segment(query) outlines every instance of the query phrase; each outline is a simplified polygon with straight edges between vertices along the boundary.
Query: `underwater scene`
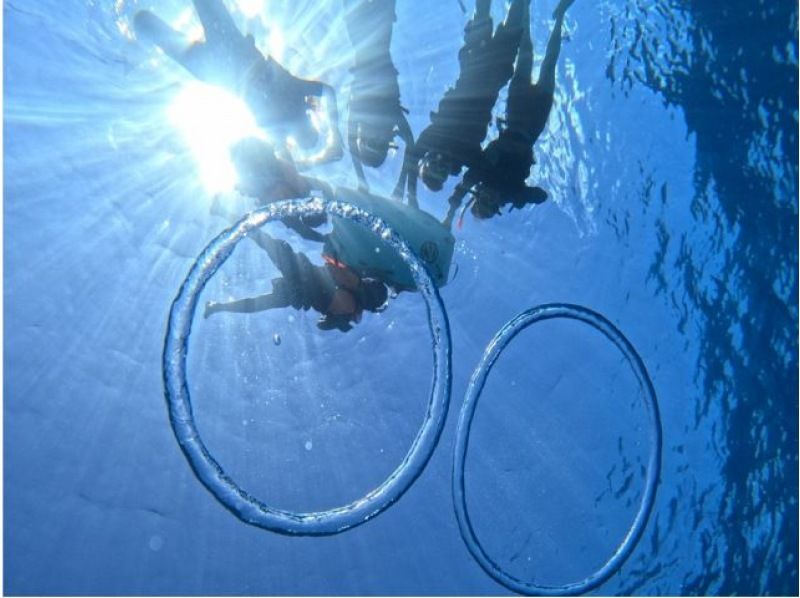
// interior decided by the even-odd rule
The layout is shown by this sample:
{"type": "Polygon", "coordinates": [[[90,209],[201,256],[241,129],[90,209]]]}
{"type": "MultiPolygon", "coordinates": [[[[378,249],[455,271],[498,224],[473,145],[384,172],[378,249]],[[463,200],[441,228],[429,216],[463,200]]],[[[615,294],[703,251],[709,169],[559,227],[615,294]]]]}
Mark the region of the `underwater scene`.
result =
{"type": "Polygon", "coordinates": [[[798,6],[794,1],[584,0],[6,0],[3,4],[3,594],[21,595],[798,595],[798,6]]]}

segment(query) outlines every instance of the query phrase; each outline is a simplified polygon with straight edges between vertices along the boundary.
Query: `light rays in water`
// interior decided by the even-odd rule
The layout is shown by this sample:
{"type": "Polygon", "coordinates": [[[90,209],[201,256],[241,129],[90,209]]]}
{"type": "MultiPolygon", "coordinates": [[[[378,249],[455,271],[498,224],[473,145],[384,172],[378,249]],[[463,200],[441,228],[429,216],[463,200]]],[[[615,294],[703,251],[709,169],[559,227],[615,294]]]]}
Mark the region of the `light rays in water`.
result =
{"type": "Polygon", "coordinates": [[[198,167],[198,171],[205,188],[212,193],[232,190],[237,181],[237,174],[229,151],[235,143],[245,138],[253,136],[263,138],[264,134],[258,128],[251,112],[241,99],[217,87],[193,81],[184,86],[167,109],[167,117],[171,125],[177,129],[190,148],[198,167]]]}

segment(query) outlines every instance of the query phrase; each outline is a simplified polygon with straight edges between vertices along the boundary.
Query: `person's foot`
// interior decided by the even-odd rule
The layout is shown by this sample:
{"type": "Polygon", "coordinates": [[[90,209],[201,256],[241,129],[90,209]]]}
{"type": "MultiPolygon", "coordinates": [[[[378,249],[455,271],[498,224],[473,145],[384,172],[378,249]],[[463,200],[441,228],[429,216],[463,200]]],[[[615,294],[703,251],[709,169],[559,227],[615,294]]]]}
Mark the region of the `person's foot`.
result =
{"type": "Polygon", "coordinates": [[[218,303],[213,301],[206,302],[204,311],[203,316],[205,320],[212,314],[216,312],[217,310],[218,303]]]}
{"type": "Polygon", "coordinates": [[[564,16],[567,9],[573,4],[575,0],[561,0],[561,1],[554,11],[553,14],[553,18],[557,20],[562,20],[564,16]]]}

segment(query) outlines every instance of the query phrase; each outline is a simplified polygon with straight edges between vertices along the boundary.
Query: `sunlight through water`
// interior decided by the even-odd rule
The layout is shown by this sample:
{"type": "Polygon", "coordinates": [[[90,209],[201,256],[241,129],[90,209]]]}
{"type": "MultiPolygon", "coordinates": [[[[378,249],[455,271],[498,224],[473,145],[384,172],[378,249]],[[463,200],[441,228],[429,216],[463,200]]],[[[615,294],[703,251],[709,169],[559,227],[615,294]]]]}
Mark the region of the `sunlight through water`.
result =
{"type": "Polygon", "coordinates": [[[232,190],[237,181],[237,174],[230,155],[230,149],[237,142],[248,137],[266,138],[264,134],[258,127],[251,112],[241,99],[217,87],[194,81],[185,84],[168,109],[168,120],[178,130],[191,151],[198,165],[198,170],[204,186],[210,193],[232,190]]]}

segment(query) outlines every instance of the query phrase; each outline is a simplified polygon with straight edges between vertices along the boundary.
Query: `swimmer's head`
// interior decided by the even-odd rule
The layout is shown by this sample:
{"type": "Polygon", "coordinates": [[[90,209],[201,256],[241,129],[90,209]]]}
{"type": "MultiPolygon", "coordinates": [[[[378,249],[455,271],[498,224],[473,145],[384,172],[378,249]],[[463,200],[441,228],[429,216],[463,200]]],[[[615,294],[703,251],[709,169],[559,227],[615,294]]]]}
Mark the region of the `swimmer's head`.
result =
{"type": "Polygon", "coordinates": [[[450,162],[446,157],[439,153],[433,153],[429,152],[424,156],[419,165],[419,175],[425,185],[433,191],[440,191],[452,170],[450,162]]]}
{"type": "Polygon", "coordinates": [[[363,164],[369,167],[376,168],[381,166],[385,162],[391,142],[394,136],[394,132],[392,128],[382,131],[375,131],[373,127],[368,133],[365,126],[361,124],[358,127],[356,142],[356,147],[359,158],[363,164]]]}
{"type": "Polygon", "coordinates": [[[482,183],[475,188],[473,199],[470,210],[474,217],[480,219],[487,219],[499,214],[502,203],[502,199],[497,190],[492,187],[482,183]]]}

